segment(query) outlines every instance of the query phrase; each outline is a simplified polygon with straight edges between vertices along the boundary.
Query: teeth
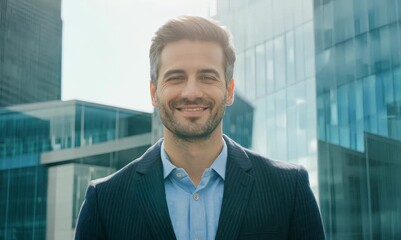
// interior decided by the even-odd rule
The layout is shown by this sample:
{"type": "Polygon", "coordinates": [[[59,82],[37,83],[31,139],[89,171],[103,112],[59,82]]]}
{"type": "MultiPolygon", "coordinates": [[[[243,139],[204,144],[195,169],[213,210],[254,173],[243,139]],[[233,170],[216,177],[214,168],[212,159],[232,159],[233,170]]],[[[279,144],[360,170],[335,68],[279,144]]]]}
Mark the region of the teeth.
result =
{"type": "Polygon", "coordinates": [[[202,108],[184,108],[181,110],[190,111],[200,111],[204,109],[202,108]]]}

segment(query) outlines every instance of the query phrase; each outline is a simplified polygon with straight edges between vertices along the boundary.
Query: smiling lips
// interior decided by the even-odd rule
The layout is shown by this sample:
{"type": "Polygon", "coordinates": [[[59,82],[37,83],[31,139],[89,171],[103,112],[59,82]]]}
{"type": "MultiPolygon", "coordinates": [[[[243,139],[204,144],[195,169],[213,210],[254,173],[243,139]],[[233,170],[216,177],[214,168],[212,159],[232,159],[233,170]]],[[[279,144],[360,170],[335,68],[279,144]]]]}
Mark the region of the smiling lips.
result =
{"type": "Polygon", "coordinates": [[[206,109],[207,111],[208,107],[200,106],[180,106],[175,108],[185,116],[190,117],[199,117],[203,115],[206,109]]]}
{"type": "Polygon", "coordinates": [[[191,112],[202,111],[207,109],[207,107],[178,107],[177,109],[181,111],[187,111],[191,112]]]}

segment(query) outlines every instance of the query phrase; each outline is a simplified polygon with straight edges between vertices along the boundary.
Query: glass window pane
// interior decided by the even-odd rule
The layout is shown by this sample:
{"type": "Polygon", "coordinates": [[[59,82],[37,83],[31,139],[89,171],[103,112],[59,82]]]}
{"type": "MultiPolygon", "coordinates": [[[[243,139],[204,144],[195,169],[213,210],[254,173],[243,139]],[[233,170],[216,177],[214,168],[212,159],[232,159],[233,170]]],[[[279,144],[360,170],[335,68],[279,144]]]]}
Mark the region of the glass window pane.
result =
{"type": "Polygon", "coordinates": [[[286,75],[288,84],[292,83],[296,81],[295,76],[295,51],[294,32],[292,31],[290,31],[286,33],[286,59],[287,73],[286,75]]]}
{"type": "Polygon", "coordinates": [[[275,89],[274,75],[274,50],[273,41],[270,41],[266,42],[266,48],[265,46],[266,52],[266,67],[267,85],[267,91],[268,93],[272,93],[275,89]]]}
{"type": "Polygon", "coordinates": [[[237,92],[238,92],[241,94],[245,94],[245,66],[244,55],[245,54],[241,53],[236,56],[236,61],[234,71],[235,87],[237,92]]]}
{"type": "Polygon", "coordinates": [[[276,98],[274,94],[269,96],[268,95],[265,103],[266,107],[266,126],[267,124],[266,132],[266,136],[268,136],[267,140],[267,156],[271,157],[272,158],[277,158],[277,140],[276,142],[277,137],[276,118],[275,113],[276,115],[276,98]]]}
{"type": "MultiPolygon", "coordinates": [[[[275,94],[276,98],[276,113],[275,111],[277,135],[276,136],[277,146],[287,146],[287,111],[286,106],[287,102],[286,97],[286,91],[285,89],[280,91],[275,94]]],[[[287,147],[278,147],[277,152],[277,158],[283,160],[287,159],[287,147]]]]}
{"type": "Polygon", "coordinates": [[[253,48],[246,50],[245,57],[245,66],[246,64],[245,71],[246,76],[245,81],[245,88],[246,96],[248,100],[252,100],[255,99],[256,94],[255,93],[255,84],[256,80],[255,67],[255,52],[254,48],[253,48]]]}
{"type": "Polygon", "coordinates": [[[304,60],[305,64],[305,77],[308,78],[313,77],[315,74],[315,56],[314,39],[313,22],[308,22],[310,23],[306,23],[303,27],[304,31],[304,52],[305,56],[304,60]]]}
{"type": "MultiPolygon", "coordinates": [[[[266,104],[265,104],[267,100],[266,97],[264,97],[257,100],[255,105],[256,107],[254,108],[253,127],[252,135],[253,135],[252,145],[252,149],[261,154],[266,156],[267,152],[267,135],[268,123],[266,122],[272,119],[267,118],[267,113],[266,104]]],[[[270,134],[268,138],[272,137],[270,134]]]]}
{"type": "Polygon", "coordinates": [[[275,76],[276,89],[284,88],[282,87],[286,86],[286,78],[285,57],[285,53],[284,38],[283,36],[279,36],[274,39],[274,59],[275,65],[274,63],[275,72],[274,70],[275,76]]]}
{"type": "Polygon", "coordinates": [[[263,44],[256,46],[256,92],[257,97],[260,97],[265,95],[266,91],[266,70],[265,65],[266,67],[265,58],[265,51],[264,46],[263,44]]]}
{"type": "Polygon", "coordinates": [[[304,65],[305,63],[304,58],[305,60],[304,47],[304,43],[303,30],[302,26],[298,27],[295,31],[295,53],[296,75],[297,81],[305,79],[305,69],[304,65]]]}

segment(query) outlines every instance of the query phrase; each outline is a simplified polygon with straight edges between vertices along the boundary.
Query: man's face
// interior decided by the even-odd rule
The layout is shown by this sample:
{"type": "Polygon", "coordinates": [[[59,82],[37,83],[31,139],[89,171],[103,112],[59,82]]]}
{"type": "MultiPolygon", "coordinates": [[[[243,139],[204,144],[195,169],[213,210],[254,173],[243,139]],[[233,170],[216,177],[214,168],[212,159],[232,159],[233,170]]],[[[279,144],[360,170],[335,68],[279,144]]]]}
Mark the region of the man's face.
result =
{"type": "Polygon", "coordinates": [[[224,76],[224,55],[221,47],[217,43],[185,40],[170,43],[165,46],[161,55],[161,63],[158,75],[157,86],[154,86],[152,82],[150,87],[153,106],[159,108],[161,120],[164,126],[173,134],[180,138],[188,140],[208,138],[215,130],[221,131],[221,122],[226,105],[232,104],[234,95],[234,81],[230,80],[227,85],[224,76]]]}

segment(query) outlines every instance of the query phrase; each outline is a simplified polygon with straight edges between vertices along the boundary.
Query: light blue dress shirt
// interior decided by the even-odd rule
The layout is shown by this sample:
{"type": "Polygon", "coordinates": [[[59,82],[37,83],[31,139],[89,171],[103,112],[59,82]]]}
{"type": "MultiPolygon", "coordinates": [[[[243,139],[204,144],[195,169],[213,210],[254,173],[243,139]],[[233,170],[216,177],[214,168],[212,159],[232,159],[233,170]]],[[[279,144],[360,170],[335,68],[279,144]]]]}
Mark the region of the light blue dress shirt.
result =
{"type": "Polygon", "coordinates": [[[217,158],[210,167],[205,170],[198,186],[195,186],[183,168],[178,168],[172,164],[164,148],[164,142],[162,143],[161,154],[165,184],[166,197],[170,216],[175,234],[178,240],[204,240],[215,239],[222,203],[224,188],[224,183],[227,159],[227,146],[223,138],[223,149],[217,158]]]}

